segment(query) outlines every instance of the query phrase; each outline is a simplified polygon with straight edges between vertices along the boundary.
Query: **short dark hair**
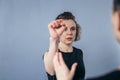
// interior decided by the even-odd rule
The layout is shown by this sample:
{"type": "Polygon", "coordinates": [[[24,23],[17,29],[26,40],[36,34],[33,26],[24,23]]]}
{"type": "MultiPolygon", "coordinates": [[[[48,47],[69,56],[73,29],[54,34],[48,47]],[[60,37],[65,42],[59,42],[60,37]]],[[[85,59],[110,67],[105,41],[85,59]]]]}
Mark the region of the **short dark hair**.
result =
{"type": "Polygon", "coordinates": [[[120,0],[113,0],[113,12],[120,11],[120,0]]]}
{"type": "Polygon", "coordinates": [[[76,25],[76,36],[74,41],[78,41],[80,38],[81,29],[80,25],[76,22],[75,17],[71,12],[64,12],[60,14],[56,17],[56,19],[54,20],[60,19],[69,20],[70,19],[74,21],[76,25]]]}

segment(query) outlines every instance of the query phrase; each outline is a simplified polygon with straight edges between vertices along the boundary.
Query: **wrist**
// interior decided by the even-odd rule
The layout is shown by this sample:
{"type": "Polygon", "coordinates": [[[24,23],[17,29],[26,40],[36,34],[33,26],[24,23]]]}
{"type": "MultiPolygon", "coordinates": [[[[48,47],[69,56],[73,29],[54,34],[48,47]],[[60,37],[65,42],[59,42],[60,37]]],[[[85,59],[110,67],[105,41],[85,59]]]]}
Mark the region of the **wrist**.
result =
{"type": "Polygon", "coordinates": [[[51,37],[50,38],[49,37],[50,41],[54,42],[58,42],[59,40],[59,38],[55,38],[51,37]]]}

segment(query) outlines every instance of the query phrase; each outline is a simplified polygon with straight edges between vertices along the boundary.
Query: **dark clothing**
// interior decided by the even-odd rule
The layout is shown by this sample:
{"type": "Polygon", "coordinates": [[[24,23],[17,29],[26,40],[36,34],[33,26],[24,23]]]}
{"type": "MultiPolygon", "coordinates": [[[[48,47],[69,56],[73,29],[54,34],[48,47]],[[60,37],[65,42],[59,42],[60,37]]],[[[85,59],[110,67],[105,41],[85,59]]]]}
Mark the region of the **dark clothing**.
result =
{"type": "MultiPolygon", "coordinates": [[[[73,52],[62,52],[60,51],[62,54],[64,60],[68,68],[71,69],[73,63],[77,62],[78,63],[75,74],[73,78],[73,80],[84,80],[85,74],[85,69],[83,59],[83,53],[81,49],[76,49],[78,48],[73,47],[73,52]]],[[[48,79],[49,80],[57,80],[56,77],[56,75],[54,75],[52,76],[47,73],[48,79]]]]}
{"type": "Polygon", "coordinates": [[[94,77],[95,78],[85,79],[88,80],[120,80],[120,70],[115,70],[102,76],[94,77]]]}

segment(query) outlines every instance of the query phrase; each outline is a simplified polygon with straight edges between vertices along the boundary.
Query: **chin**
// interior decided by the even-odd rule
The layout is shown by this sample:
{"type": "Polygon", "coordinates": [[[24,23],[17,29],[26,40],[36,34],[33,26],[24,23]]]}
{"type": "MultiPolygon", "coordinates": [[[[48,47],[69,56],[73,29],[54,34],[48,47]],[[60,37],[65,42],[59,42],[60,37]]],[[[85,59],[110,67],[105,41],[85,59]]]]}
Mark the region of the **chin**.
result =
{"type": "Polygon", "coordinates": [[[67,45],[71,45],[73,42],[72,40],[71,42],[67,42],[67,45]]]}

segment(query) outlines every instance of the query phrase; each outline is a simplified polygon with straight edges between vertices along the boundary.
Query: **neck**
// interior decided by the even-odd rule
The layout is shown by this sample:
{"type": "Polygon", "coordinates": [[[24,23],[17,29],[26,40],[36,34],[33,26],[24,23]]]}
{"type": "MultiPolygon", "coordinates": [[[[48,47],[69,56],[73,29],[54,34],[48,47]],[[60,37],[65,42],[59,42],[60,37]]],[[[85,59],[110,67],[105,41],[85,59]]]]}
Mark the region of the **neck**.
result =
{"type": "Polygon", "coordinates": [[[65,44],[60,42],[58,46],[59,50],[65,52],[72,52],[73,50],[73,48],[71,44],[65,44]]]}

